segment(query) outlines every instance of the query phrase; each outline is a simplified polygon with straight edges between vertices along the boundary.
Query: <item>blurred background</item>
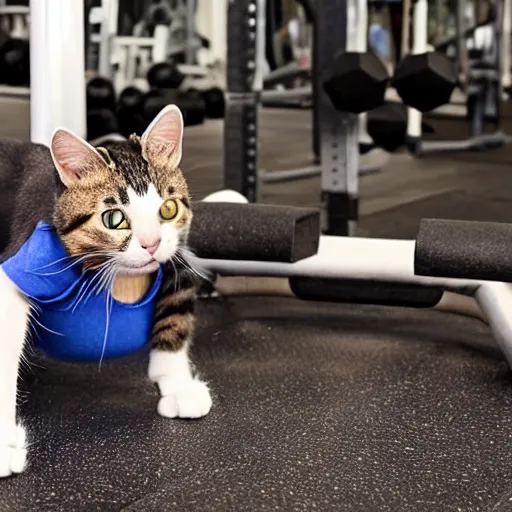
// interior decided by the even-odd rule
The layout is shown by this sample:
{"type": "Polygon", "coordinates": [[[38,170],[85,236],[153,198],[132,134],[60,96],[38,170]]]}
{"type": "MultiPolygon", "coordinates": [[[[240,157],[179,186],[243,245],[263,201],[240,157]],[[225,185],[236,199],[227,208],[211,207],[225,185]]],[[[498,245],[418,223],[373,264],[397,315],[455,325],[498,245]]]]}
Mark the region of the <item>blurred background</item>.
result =
{"type": "MultiPolygon", "coordinates": [[[[500,208],[499,198],[508,199],[508,165],[512,160],[508,137],[512,127],[510,101],[510,0],[348,1],[345,26],[327,27],[315,1],[268,0],[251,28],[248,18],[237,18],[225,0],[84,0],[84,10],[87,95],[87,137],[91,142],[113,134],[141,133],[164,103],[176,103],[184,110],[186,122],[184,164],[196,199],[222,187],[236,188],[252,201],[317,206],[329,211],[328,155],[328,133],[334,117],[359,120],[343,143],[359,158],[337,159],[337,172],[346,183],[341,190],[358,200],[358,211],[340,233],[413,237],[421,216],[469,217],[481,220],[509,220],[509,208],[500,208]],[[239,136],[249,125],[235,114],[238,94],[249,95],[257,122],[256,137],[239,136]],[[408,56],[428,53],[430,61],[405,63],[402,76],[396,76],[399,66],[408,56]],[[418,106],[418,99],[433,94],[433,103],[425,107],[418,106]],[[338,50],[357,55],[356,61],[334,55],[338,50]],[[246,37],[254,28],[255,57],[246,37]],[[320,112],[324,103],[335,113],[320,112]],[[249,86],[240,88],[236,81],[246,80],[249,86]],[[387,76],[383,78],[379,63],[386,68],[387,76]],[[367,104],[361,98],[377,98],[367,104]],[[372,54],[380,61],[366,60],[372,54]],[[250,60],[252,70],[243,69],[250,60]]],[[[30,23],[29,0],[0,0],[0,136],[30,139],[30,23]]],[[[335,230],[327,217],[324,231],[335,230]]],[[[337,1],[319,4],[337,6],[337,1]]]]}

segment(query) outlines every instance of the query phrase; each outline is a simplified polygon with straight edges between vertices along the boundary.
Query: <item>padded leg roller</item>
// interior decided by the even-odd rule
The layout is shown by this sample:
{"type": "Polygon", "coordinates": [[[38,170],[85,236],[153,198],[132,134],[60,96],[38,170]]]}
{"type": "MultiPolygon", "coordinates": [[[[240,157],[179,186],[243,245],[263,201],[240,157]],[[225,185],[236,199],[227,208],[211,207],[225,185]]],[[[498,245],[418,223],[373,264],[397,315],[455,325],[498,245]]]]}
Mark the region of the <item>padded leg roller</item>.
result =
{"type": "Polygon", "coordinates": [[[260,261],[291,263],[317,254],[320,235],[320,215],[318,211],[302,208],[253,204],[220,203],[214,202],[198,202],[193,205],[194,214],[189,239],[190,247],[199,258],[214,259],[260,261]]]}
{"type": "Polygon", "coordinates": [[[502,223],[458,221],[430,219],[425,219],[421,221],[415,249],[415,274],[425,276],[496,281],[512,282],[512,224],[502,223]]]}

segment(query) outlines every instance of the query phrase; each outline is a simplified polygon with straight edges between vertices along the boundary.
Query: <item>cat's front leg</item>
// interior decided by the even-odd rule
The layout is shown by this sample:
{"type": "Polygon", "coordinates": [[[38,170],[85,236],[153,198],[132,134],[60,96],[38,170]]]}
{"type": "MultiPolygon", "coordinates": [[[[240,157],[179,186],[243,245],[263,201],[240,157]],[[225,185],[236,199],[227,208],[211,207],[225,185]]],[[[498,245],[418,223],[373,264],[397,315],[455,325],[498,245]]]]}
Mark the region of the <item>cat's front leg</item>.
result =
{"type": "Polygon", "coordinates": [[[193,288],[180,290],[170,295],[164,295],[158,300],[152,334],[150,359],[148,372],[150,380],[157,384],[161,397],[158,404],[158,411],[161,416],[172,418],[197,418],[207,415],[211,408],[212,402],[207,384],[194,376],[188,353],[194,329],[195,319],[194,312],[195,292],[193,288]]]}
{"type": "Polygon", "coordinates": [[[17,379],[29,316],[29,304],[0,268],[0,398],[0,478],[7,477],[15,473],[20,473],[25,469],[27,456],[25,429],[16,422],[17,379]]]}

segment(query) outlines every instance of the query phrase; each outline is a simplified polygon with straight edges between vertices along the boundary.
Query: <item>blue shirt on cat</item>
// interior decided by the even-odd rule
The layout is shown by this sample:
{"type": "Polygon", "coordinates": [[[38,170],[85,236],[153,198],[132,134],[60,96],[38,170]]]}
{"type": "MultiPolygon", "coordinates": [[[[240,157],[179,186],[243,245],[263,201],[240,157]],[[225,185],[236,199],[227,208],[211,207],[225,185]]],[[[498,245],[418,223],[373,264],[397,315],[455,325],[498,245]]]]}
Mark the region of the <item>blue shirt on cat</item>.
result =
{"type": "Polygon", "coordinates": [[[55,230],[45,222],[40,222],[33,233],[16,254],[7,260],[0,266],[13,283],[28,297],[35,306],[33,311],[36,347],[55,359],[71,361],[96,361],[123,356],[142,348],[149,339],[152,326],[156,295],[163,279],[161,268],[151,288],[141,300],[134,304],[123,304],[112,298],[107,301],[107,291],[92,292],[97,279],[93,281],[95,275],[94,271],[83,272],[80,264],[73,264],[55,230]]]}

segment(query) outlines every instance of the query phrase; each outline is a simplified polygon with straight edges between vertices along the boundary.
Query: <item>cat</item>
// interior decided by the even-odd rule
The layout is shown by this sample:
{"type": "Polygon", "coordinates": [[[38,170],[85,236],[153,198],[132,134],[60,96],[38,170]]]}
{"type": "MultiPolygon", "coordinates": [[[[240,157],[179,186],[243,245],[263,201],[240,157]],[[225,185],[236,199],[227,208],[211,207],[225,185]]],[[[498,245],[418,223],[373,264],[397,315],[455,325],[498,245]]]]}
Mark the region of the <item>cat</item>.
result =
{"type": "Polygon", "coordinates": [[[195,374],[189,358],[189,350],[195,324],[196,274],[187,261],[187,237],[193,214],[186,180],[179,167],[182,155],[183,119],[178,107],[170,105],[161,110],[142,135],[95,147],[66,129],[55,130],[49,147],[13,140],[0,141],[0,364],[0,478],[23,472],[27,463],[27,435],[16,413],[17,377],[27,339],[56,359],[92,361],[121,356],[150,343],[148,375],[159,391],[158,413],[164,417],[199,418],[209,413],[212,403],[208,385],[195,374]],[[112,287],[116,276],[152,276],[149,290],[137,304],[124,304],[112,298],[112,287]]]}

